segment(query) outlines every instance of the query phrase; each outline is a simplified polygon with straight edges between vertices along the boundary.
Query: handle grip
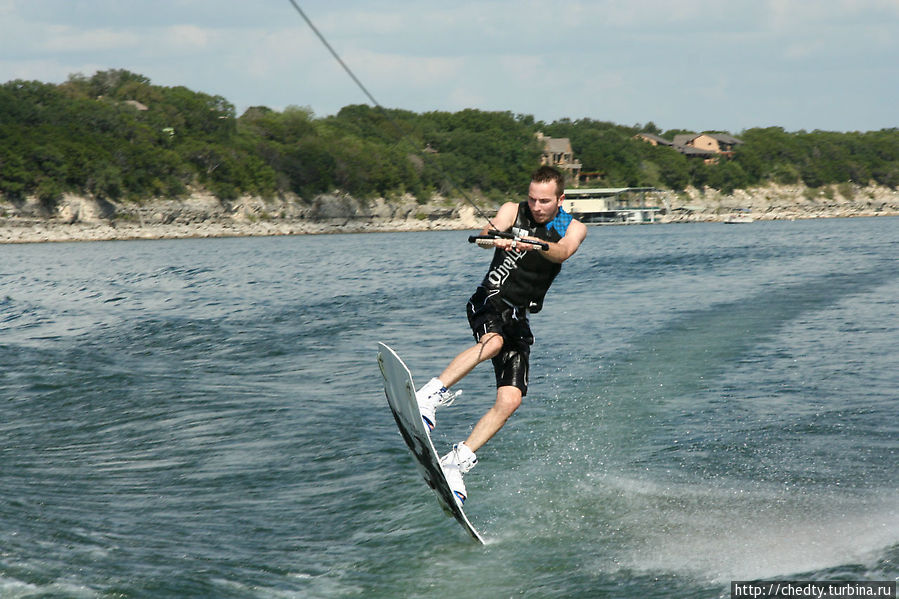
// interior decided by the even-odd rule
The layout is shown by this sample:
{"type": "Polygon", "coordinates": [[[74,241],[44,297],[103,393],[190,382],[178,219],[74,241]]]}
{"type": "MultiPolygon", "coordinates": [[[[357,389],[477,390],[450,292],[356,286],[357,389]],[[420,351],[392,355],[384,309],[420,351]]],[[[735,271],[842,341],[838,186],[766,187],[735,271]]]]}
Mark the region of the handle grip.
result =
{"type": "Polygon", "coordinates": [[[514,235],[497,231],[491,231],[486,235],[473,235],[468,238],[469,243],[475,243],[480,240],[491,240],[499,238],[504,238],[511,239],[517,242],[530,244],[531,245],[536,246],[545,251],[549,249],[549,245],[547,243],[529,240],[514,236],[514,235]]]}

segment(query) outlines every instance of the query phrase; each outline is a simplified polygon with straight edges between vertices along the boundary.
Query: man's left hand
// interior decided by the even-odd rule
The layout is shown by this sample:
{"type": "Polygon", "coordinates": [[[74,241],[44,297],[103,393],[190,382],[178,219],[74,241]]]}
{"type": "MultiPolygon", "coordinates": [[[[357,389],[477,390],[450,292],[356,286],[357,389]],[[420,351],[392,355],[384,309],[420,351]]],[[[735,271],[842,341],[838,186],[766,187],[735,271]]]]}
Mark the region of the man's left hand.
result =
{"type": "Polygon", "coordinates": [[[494,247],[509,251],[509,250],[524,251],[539,250],[544,241],[534,238],[522,238],[517,240],[504,238],[494,239],[494,247]]]}

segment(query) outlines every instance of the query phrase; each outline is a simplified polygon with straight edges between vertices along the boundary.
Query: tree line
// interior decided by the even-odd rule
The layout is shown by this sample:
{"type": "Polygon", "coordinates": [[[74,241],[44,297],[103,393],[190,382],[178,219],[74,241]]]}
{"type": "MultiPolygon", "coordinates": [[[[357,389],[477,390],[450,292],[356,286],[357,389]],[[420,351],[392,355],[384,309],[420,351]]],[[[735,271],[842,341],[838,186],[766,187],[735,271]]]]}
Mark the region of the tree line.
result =
{"type": "Polygon", "coordinates": [[[737,135],[744,141],[732,157],[712,164],[634,138],[638,132],[651,132],[671,138],[683,130],[662,132],[653,124],[629,126],[587,119],[541,122],[528,115],[474,110],[418,113],[358,105],[346,106],[335,115],[318,118],[306,108],[292,107],[280,111],[254,106],[237,117],[234,105],[222,97],[178,87],[156,86],[147,77],[124,70],[107,70],[90,76],[74,75],[61,85],[19,80],[0,85],[0,194],[13,202],[32,195],[51,206],[66,192],[122,201],[138,201],[155,197],[181,197],[200,187],[228,200],[246,194],[268,197],[291,192],[306,198],[336,189],[358,197],[395,197],[408,192],[423,202],[437,192],[452,196],[459,188],[495,200],[518,194],[542,154],[535,133],[568,138],[584,170],[603,173],[602,186],[649,186],[677,190],[690,186],[708,186],[727,192],[768,182],[801,183],[814,187],[840,183],[899,185],[899,130],[893,128],[870,132],[786,131],[777,127],[747,129],[737,135]]]}

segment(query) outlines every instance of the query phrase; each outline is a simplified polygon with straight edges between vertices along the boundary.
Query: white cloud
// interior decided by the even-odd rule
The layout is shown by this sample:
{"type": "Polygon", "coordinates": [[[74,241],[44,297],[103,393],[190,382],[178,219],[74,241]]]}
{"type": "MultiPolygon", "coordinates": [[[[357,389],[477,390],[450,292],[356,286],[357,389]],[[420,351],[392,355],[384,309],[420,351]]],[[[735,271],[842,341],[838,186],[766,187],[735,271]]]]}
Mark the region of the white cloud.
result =
{"type": "Polygon", "coordinates": [[[126,49],[138,47],[140,41],[139,36],[129,31],[118,31],[106,29],[80,30],[65,26],[52,25],[43,30],[47,37],[38,44],[45,50],[54,53],[78,53],[126,49]]]}
{"type": "Polygon", "coordinates": [[[382,87],[392,87],[404,85],[421,86],[431,86],[460,78],[464,75],[465,59],[457,57],[420,57],[384,54],[362,51],[350,53],[347,59],[357,66],[360,73],[365,73],[368,80],[382,87]]]}
{"type": "MultiPolygon", "coordinates": [[[[536,0],[460,1],[456,3],[343,0],[306,0],[300,3],[327,39],[379,101],[386,105],[422,111],[473,107],[530,114],[541,120],[591,118],[627,123],[654,121],[661,126],[729,129],[773,119],[788,128],[877,128],[897,125],[893,108],[899,99],[899,40],[899,0],[730,0],[634,0],[574,0],[551,10],[536,0]],[[828,102],[810,103],[807,98],[838,77],[841,89],[869,89],[864,112],[850,95],[832,94],[828,102]],[[704,85],[715,89],[715,102],[695,90],[704,85]]],[[[286,0],[259,3],[240,0],[157,0],[153,3],[115,0],[0,0],[0,81],[18,78],[60,81],[75,71],[90,74],[96,69],[123,68],[148,76],[159,85],[178,85],[225,96],[240,109],[260,103],[279,109],[289,104],[308,105],[320,116],[366,99],[286,0]]]]}
{"type": "Polygon", "coordinates": [[[188,51],[208,48],[214,39],[219,43],[225,42],[221,35],[216,32],[193,25],[175,25],[167,27],[162,31],[161,40],[165,45],[182,50],[188,51]]]}
{"type": "MultiPolygon", "coordinates": [[[[246,74],[253,79],[259,81],[288,71],[297,64],[305,62],[313,52],[321,52],[320,60],[331,59],[325,56],[325,50],[319,42],[298,35],[292,31],[265,32],[260,30],[247,35],[247,46],[245,51],[234,53],[228,61],[228,65],[235,70],[246,74]]],[[[335,61],[334,66],[338,66],[335,61]]]]}

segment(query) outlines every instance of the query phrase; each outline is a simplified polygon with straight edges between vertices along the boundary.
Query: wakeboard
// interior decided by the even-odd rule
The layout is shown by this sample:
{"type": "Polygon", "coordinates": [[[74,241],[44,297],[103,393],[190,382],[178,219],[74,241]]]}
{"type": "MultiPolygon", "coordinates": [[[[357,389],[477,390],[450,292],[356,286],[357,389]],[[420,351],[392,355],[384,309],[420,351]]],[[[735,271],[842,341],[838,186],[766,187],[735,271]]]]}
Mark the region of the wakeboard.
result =
{"type": "Polygon", "coordinates": [[[484,540],[471,524],[461,507],[457,503],[446,479],[428,430],[422,419],[415,396],[415,388],[411,374],[408,368],[398,355],[387,345],[379,343],[378,361],[383,378],[386,397],[401,434],[416,460],[417,467],[428,485],[435,493],[441,505],[446,512],[454,517],[470,536],[483,545],[484,540]]]}

